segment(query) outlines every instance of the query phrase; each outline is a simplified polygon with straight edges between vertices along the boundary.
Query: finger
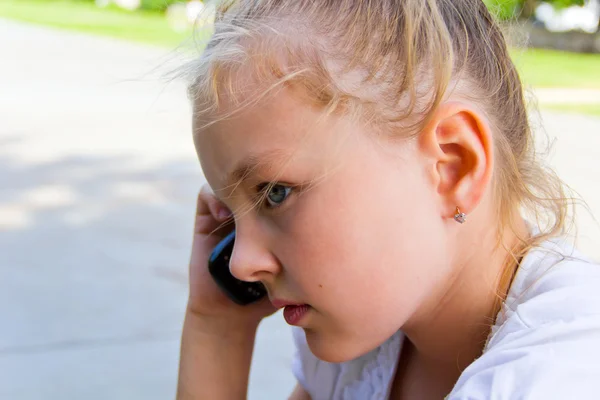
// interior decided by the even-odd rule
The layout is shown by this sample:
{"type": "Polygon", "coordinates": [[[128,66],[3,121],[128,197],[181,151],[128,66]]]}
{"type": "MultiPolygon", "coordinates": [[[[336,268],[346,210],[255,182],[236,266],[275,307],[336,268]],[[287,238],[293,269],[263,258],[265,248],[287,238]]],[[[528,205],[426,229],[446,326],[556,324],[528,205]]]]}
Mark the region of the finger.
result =
{"type": "Polygon", "coordinates": [[[212,231],[212,234],[216,235],[220,237],[225,237],[235,229],[235,223],[233,218],[230,218],[226,220],[219,223],[218,227],[212,231]]]}
{"type": "Polygon", "coordinates": [[[220,223],[213,218],[211,214],[207,214],[203,215],[197,215],[195,219],[195,226],[194,233],[197,234],[205,235],[209,234],[219,228],[220,223]]]}
{"type": "Polygon", "coordinates": [[[210,210],[208,202],[213,194],[212,190],[208,184],[204,184],[201,188],[199,193],[197,197],[196,212],[197,215],[201,215],[210,214],[210,210]]]}
{"type": "Polygon", "coordinates": [[[219,221],[214,218],[211,214],[206,214],[204,215],[197,215],[195,223],[195,233],[203,235],[211,235],[224,236],[233,230],[233,219],[229,219],[224,221],[219,221]]]}
{"type": "Polygon", "coordinates": [[[233,229],[232,225],[233,219],[230,211],[224,204],[217,199],[209,185],[207,184],[202,186],[197,198],[196,216],[194,226],[194,234],[210,235],[215,234],[221,236],[228,234],[233,229]]]}
{"type": "Polygon", "coordinates": [[[200,194],[207,205],[208,211],[216,220],[220,221],[224,221],[230,218],[232,214],[225,204],[224,204],[211,192],[205,192],[200,194]]]}

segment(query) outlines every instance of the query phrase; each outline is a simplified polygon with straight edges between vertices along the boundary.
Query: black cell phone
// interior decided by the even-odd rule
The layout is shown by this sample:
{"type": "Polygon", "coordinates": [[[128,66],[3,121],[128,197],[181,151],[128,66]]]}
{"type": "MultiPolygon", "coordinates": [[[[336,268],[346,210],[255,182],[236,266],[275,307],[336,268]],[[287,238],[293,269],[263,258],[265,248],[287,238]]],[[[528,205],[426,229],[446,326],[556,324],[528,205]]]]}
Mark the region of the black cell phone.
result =
{"type": "Polygon", "coordinates": [[[235,241],[235,231],[227,236],[216,246],[212,252],[208,262],[209,271],[214,280],[221,289],[231,300],[240,305],[247,305],[256,302],[268,294],[263,284],[259,282],[248,282],[237,279],[230,272],[229,264],[235,241]]]}

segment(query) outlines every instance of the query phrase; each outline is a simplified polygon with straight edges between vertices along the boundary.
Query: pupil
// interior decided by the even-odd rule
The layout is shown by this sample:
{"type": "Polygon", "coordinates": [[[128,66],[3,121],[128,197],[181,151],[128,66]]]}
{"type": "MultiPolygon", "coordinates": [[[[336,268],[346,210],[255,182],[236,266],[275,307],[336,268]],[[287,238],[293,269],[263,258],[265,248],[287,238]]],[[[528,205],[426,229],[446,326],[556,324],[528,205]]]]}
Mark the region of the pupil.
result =
{"type": "Polygon", "coordinates": [[[284,201],[285,200],[286,192],[286,188],[282,186],[274,186],[270,191],[269,196],[269,200],[273,202],[274,203],[280,203],[284,201]]]}

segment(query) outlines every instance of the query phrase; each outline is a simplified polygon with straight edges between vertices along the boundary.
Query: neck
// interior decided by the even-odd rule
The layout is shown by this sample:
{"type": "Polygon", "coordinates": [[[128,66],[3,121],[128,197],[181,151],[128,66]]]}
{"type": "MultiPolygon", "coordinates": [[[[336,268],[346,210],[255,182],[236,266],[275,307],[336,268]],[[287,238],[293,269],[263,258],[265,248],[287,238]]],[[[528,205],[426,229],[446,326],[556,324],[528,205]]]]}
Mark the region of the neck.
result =
{"type": "Polygon", "coordinates": [[[415,320],[411,320],[403,329],[412,346],[412,357],[419,359],[423,365],[430,365],[434,375],[453,375],[454,383],[465,368],[481,355],[491,328],[495,321],[499,308],[509,289],[510,281],[506,276],[512,276],[517,266],[509,250],[514,251],[519,248],[519,237],[524,237],[527,233],[527,228],[523,220],[519,219],[517,223],[519,236],[508,229],[501,241],[506,246],[498,246],[498,237],[493,229],[489,229],[489,225],[473,226],[461,233],[460,244],[457,248],[456,272],[451,281],[434,296],[419,311],[415,320]]]}

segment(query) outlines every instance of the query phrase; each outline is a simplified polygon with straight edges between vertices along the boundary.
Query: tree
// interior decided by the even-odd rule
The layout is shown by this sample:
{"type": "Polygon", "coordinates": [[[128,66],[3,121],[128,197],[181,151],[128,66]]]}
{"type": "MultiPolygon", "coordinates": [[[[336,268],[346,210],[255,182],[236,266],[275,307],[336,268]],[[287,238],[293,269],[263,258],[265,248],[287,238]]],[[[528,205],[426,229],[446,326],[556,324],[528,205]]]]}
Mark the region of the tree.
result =
{"type": "Polygon", "coordinates": [[[534,14],[536,8],[538,4],[538,1],[534,0],[523,0],[521,6],[520,18],[527,19],[531,18],[534,14]]]}
{"type": "Polygon", "coordinates": [[[557,8],[562,8],[577,5],[583,5],[586,0],[484,0],[484,2],[488,7],[492,13],[502,20],[509,20],[518,17],[523,19],[527,19],[532,17],[537,6],[542,2],[550,3],[557,8]]]}

